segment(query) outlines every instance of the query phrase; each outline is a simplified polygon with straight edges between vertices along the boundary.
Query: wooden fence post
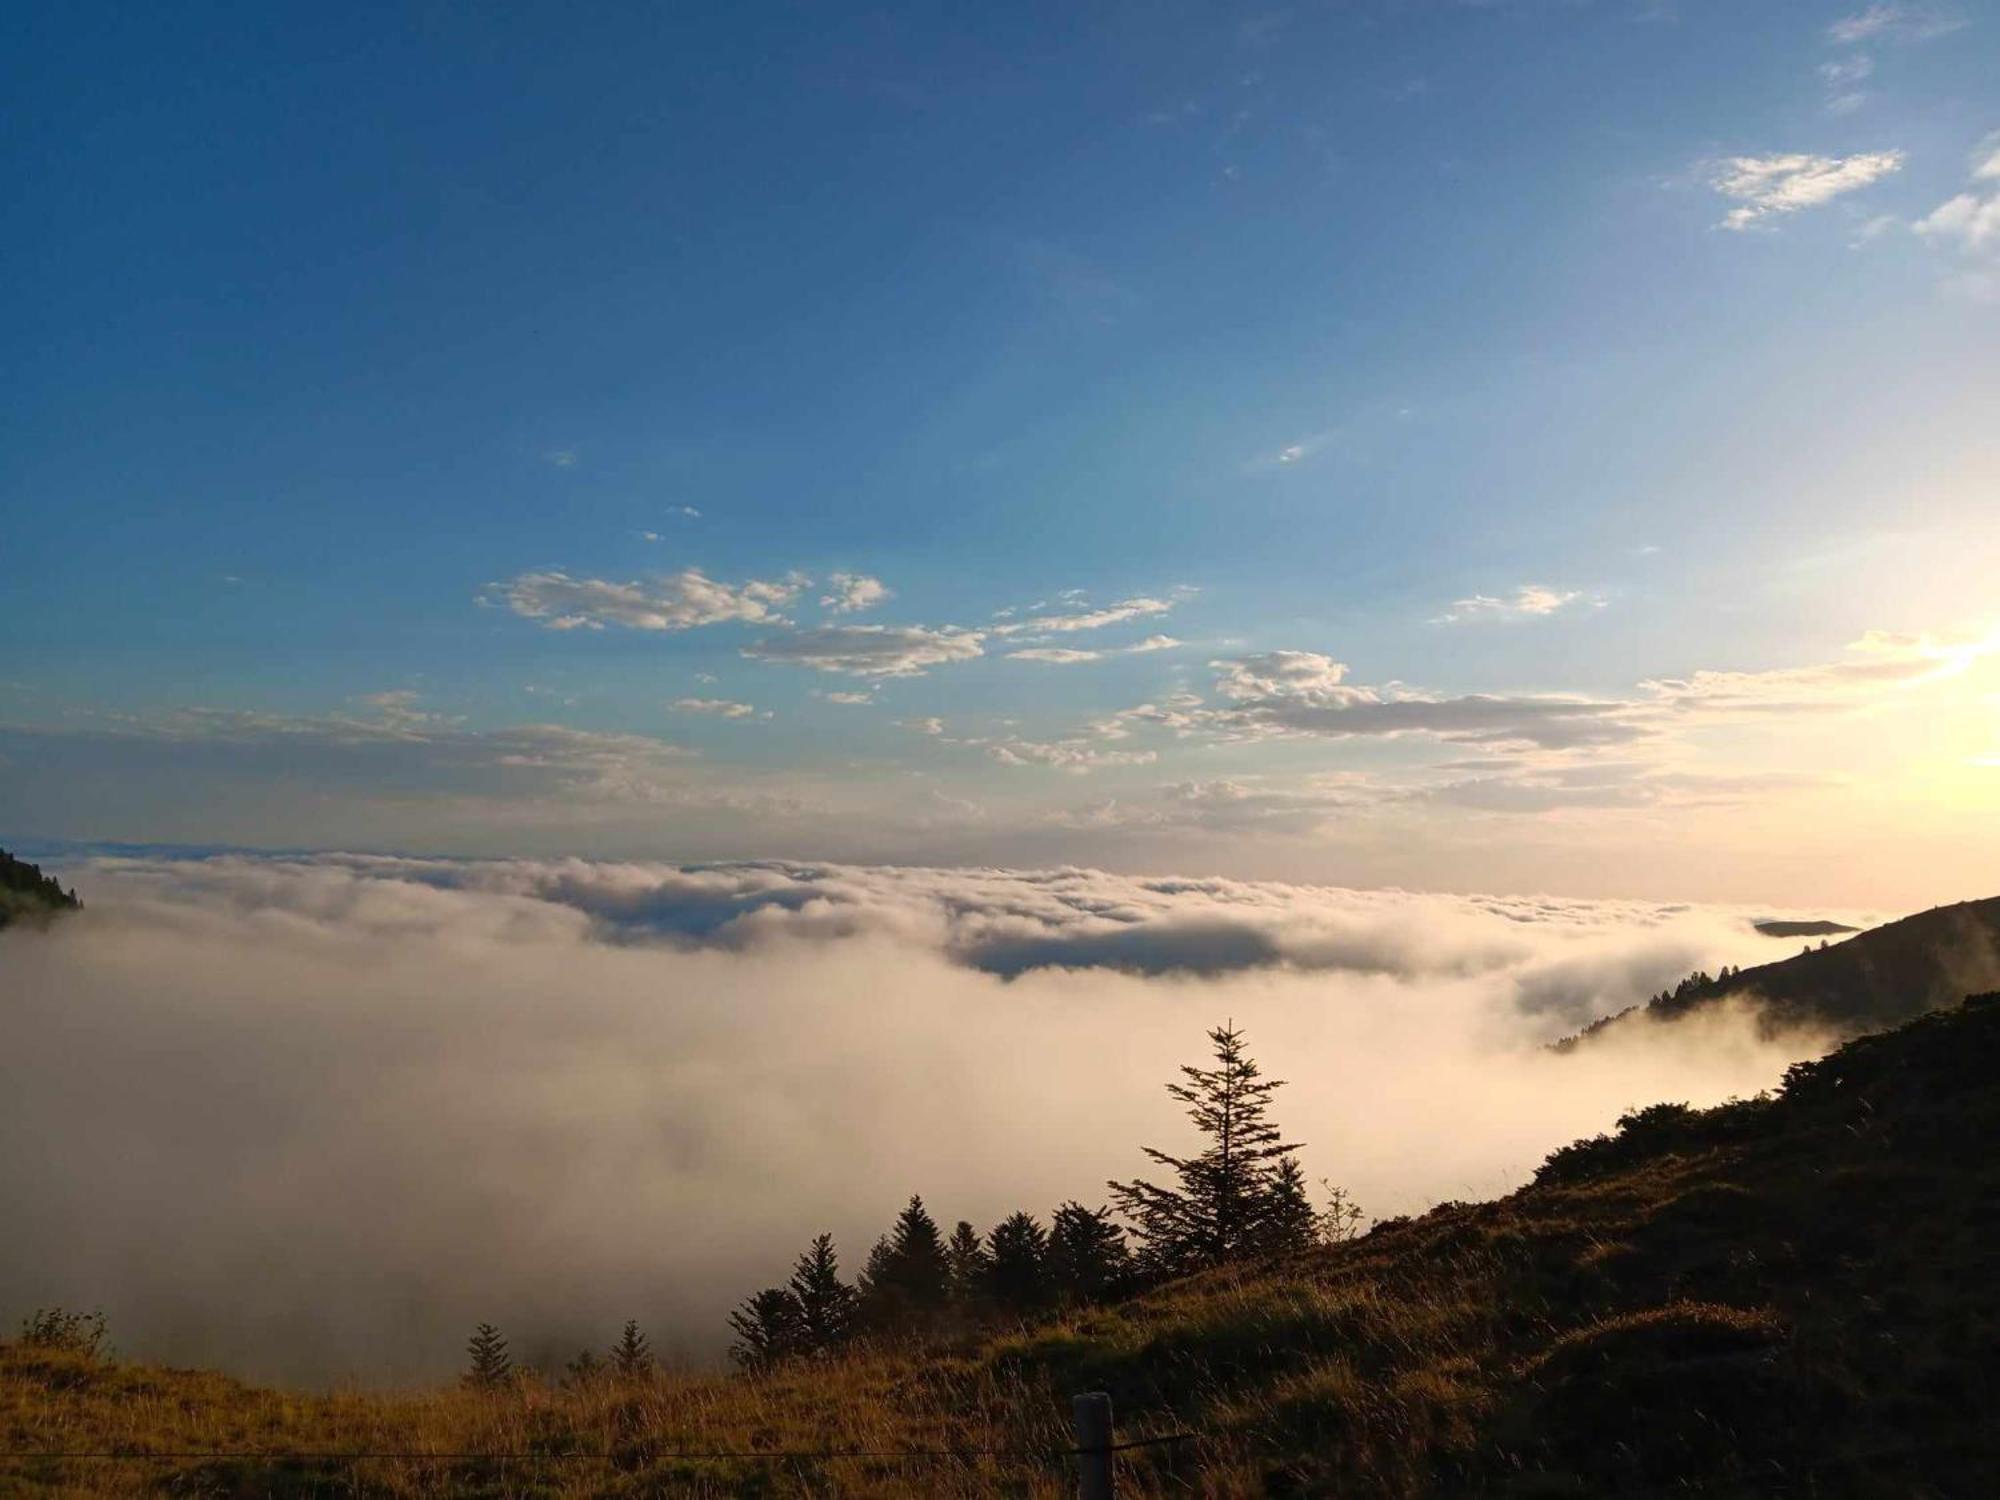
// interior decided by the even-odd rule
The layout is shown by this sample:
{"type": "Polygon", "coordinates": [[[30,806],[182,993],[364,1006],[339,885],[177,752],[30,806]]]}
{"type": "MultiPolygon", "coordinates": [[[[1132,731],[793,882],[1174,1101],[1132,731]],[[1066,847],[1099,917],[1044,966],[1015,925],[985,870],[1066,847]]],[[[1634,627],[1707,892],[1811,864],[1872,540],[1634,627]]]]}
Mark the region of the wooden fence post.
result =
{"type": "Polygon", "coordinates": [[[1073,1396],[1073,1411],[1079,1474],[1079,1500],[1113,1500],[1113,1418],[1111,1397],[1102,1391],[1073,1396]]]}

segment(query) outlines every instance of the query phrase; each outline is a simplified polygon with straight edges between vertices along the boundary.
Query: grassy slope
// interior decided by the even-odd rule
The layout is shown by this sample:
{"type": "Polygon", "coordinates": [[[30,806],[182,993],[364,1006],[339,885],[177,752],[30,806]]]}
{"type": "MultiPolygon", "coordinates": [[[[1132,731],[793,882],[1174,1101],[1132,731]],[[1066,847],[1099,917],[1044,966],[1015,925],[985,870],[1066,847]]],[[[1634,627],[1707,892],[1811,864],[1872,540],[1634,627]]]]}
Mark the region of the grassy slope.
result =
{"type": "Polygon", "coordinates": [[[1187,1425],[1206,1434],[1171,1478],[1147,1456],[1126,1461],[1122,1493],[1579,1496],[1669,1493],[1937,1497],[1981,1494],[2000,1465],[2000,1175],[1988,1152],[2000,1122],[2000,995],[1861,1040],[1798,1072],[1781,1096],[1700,1113],[1659,1106],[1605,1138],[1559,1152],[1534,1185],[1496,1204],[1450,1206],[1332,1251],[1182,1282],[1128,1304],[950,1350],[869,1355],[754,1380],[664,1380],[647,1388],[332,1397],[280,1396],[206,1374],[103,1363],[16,1347],[0,1349],[0,1437],[6,1446],[257,1447],[586,1450],[616,1463],[528,1466],[456,1461],[292,1465],[174,1461],[146,1465],[0,1464],[0,1482],[86,1494],[630,1494],[657,1493],[1067,1494],[1058,1465],[677,1464],[676,1447],[1059,1446],[1067,1393],[1097,1386],[1115,1393],[1124,1436],[1187,1425]]]}
{"type": "Polygon", "coordinates": [[[2000,897],[1938,907],[1866,931],[1845,941],[1744,970],[1728,979],[1643,1008],[1653,1016],[1669,1018],[1734,995],[1751,994],[1773,1027],[1830,1026],[1838,1035],[1854,1035],[1891,1026],[2000,984],[2000,897]]]}

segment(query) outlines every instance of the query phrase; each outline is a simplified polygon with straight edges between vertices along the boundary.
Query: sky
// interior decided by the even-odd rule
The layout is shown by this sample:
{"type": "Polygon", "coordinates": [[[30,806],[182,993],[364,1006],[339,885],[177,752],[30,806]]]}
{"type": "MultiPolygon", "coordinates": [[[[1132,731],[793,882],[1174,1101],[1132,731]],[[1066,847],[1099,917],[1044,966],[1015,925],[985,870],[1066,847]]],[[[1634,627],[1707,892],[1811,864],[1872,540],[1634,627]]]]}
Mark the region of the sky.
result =
{"type": "Polygon", "coordinates": [[[0,840],[644,858],[1058,865],[1333,883],[1904,910],[1994,892],[2000,770],[2000,4],[1702,0],[1361,0],[1317,6],[710,7],[24,6],[7,49],[0,332],[10,353],[0,433],[0,840]]]}

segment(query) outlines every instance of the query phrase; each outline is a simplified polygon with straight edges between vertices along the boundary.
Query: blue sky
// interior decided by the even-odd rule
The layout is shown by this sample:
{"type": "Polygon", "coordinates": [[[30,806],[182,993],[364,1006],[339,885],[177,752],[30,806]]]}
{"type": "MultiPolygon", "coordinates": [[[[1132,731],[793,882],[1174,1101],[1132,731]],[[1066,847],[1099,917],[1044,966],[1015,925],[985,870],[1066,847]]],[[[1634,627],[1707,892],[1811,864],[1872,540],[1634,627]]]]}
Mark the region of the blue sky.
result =
{"type": "Polygon", "coordinates": [[[1965,834],[2000,835],[1993,587],[2000,547],[2000,7],[1978,3],[1356,3],[1311,7],[665,8],[28,7],[6,61],[11,232],[0,247],[11,377],[0,429],[7,607],[0,635],[0,835],[464,850],[1084,862],[1346,881],[1888,903],[1987,893],[1965,834]]]}

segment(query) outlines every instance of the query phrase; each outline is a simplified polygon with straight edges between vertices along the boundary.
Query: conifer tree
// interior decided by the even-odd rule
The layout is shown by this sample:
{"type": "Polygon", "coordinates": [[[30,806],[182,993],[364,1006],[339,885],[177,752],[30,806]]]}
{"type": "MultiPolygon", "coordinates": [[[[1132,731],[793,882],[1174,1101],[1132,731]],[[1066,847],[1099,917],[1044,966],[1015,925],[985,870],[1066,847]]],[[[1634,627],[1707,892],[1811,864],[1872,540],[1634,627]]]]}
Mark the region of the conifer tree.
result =
{"type": "Polygon", "coordinates": [[[1091,1210],[1072,1200],[1059,1207],[1053,1215],[1048,1247],[1049,1278],[1055,1296],[1066,1303],[1090,1303],[1114,1296],[1124,1289],[1130,1271],[1130,1259],[1122,1229],[1112,1221],[1109,1207],[1091,1210]]]}
{"type": "Polygon", "coordinates": [[[1046,1260],[1047,1232],[1030,1214],[1017,1211],[997,1225],[988,1237],[988,1283],[995,1305],[1014,1313],[1029,1312],[1046,1304],[1049,1291],[1046,1260]]]}
{"type": "Polygon", "coordinates": [[[612,1372],[619,1380],[629,1382],[650,1378],[655,1372],[655,1360],[648,1339],[635,1320],[627,1320],[618,1342],[610,1350],[609,1362],[612,1372]]]}
{"type": "Polygon", "coordinates": [[[1169,1094],[1187,1106],[1187,1114],[1210,1143],[1198,1155],[1182,1158],[1148,1147],[1145,1155],[1174,1171],[1177,1186],[1163,1186],[1142,1180],[1110,1183],[1115,1202],[1132,1223],[1140,1242],[1142,1267],[1151,1274],[1175,1274],[1217,1264],[1255,1249],[1257,1236],[1266,1213],[1275,1164],[1297,1149],[1267,1117],[1271,1095],[1283,1081],[1262,1078],[1257,1064],[1244,1052],[1242,1031],[1231,1023],[1209,1031],[1217,1066],[1208,1070],[1187,1065],[1181,1069],[1185,1082],[1167,1084],[1169,1094]]]}
{"type": "Polygon", "coordinates": [[[862,1288],[864,1315],[870,1324],[881,1329],[921,1331],[930,1327],[945,1307],[949,1296],[949,1263],[940,1231],[918,1195],[913,1197],[888,1234],[871,1253],[862,1288]]]}
{"type": "Polygon", "coordinates": [[[1295,1155],[1287,1155],[1279,1159],[1268,1180],[1259,1220],[1252,1237],[1255,1247],[1262,1252],[1283,1253],[1308,1248],[1318,1240],[1319,1217],[1312,1204],[1303,1172],[1295,1155]]]}
{"type": "Polygon", "coordinates": [[[962,1310],[976,1309],[985,1296],[989,1261],[982,1239],[969,1221],[960,1220],[946,1246],[949,1291],[952,1304],[962,1310]]]}
{"type": "Polygon", "coordinates": [[[472,1388],[491,1389],[504,1385],[512,1378],[513,1368],[506,1340],[492,1324],[481,1322],[468,1344],[469,1367],[463,1378],[464,1384],[472,1388]]]}
{"type": "Polygon", "coordinates": [[[589,1349],[583,1349],[564,1365],[563,1384],[573,1387],[588,1386],[602,1376],[606,1362],[589,1349]]]}
{"type": "Polygon", "coordinates": [[[788,1287],[799,1311],[799,1340],[801,1352],[818,1354],[830,1351],[846,1341],[853,1330],[856,1315],[857,1295],[855,1289],[839,1279],[837,1261],[831,1234],[823,1233],[800,1255],[788,1287]]]}
{"type": "Polygon", "coordinates": [[[800,1315],[797,1301],[787,1287],[772,1287],[755,1293],[730,1315],[729,1321],[738,1336],[729,1353],[738,1364],[747,1368],[767,1367],[798,1352],[800,1315]]]}

